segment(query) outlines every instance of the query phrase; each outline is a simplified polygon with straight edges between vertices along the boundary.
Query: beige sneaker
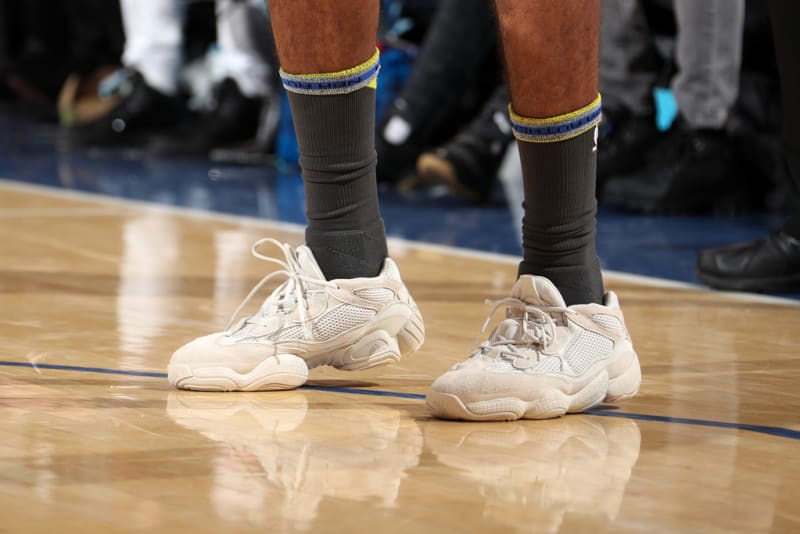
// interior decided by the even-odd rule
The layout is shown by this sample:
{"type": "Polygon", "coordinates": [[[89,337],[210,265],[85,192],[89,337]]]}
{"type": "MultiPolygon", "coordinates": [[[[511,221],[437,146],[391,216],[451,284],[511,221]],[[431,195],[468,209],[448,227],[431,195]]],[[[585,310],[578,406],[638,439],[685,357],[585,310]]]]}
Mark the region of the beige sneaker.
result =
{"type": "Polygon", "coordinates": [[[282,275],[288,278],[267,299],[257,313],[239,321],[225,331],[198,338],[174,352],[168,367],[168,379],[176,388],[211,391],[244,391],[292,389],[305,383],[309,368],[326,365],[346,370],[365,369],[394,362],[416,351],[424,341],[424,325],[419,310],[402,281],[395,263],[387,257],[380,275],[373,277],[326,281],[311,251],[306,245],[295,249],[272,239],[262,239],[252,247],[255,257],[281,265],[283,269],[269,274],[257,284],[234,314],[231,325],[255,293],[275,276],[282,275]],[[279,247],[285,256],[285,261],[262,255],[257,249],[267,241],[279,247]]]}
{"type": "MultiPolygon", "coordinates": [[[[555,286],[547,278],[525,275],[517,281],[510,297],[497,302],[494,310],[506,305],[506,317],[468,360],[456,365],[434,382],[427,398],[427,405],[435,416],[446,419],[489,420],[543,419],[586,410],[604,401],[618,401],[634,396],[642,380],[638,358],[634,350],[615,293],[608,292],[604,305],[594,304],[567,306],[555,286]]],[[[491,319],[493,312],[484,326],[484,330],[491,319]]]]}

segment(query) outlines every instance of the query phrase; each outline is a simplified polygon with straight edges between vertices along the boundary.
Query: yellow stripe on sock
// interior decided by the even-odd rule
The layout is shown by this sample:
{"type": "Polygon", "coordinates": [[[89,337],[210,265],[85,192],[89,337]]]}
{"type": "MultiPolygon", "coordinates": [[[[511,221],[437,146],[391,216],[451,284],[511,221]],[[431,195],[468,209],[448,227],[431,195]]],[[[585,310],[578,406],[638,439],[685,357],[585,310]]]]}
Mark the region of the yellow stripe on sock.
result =
{"type": "Polygon", "coordinates": [[[601,119],[601,97],[598,93],[597,98],[590,104],[574,111],[553,117],[543,118],[532,118],[522,116],[514,112],[511,104],[509,104],[509,113],[515,138],[521,141],[536,143],[549,143],[569,140],[597,127],[601,119]]]}
{"type": "Polygon", "coordinates": [[[514,112],[511,104],[509,104],[509,111],[512,121],[522,124],[532,126],[543,126],[567,122],[580,116],[585,114],[601,104],[601,96],[598,92],[597,98],[591,103],[577,110],[558,116],[546,118],[532,118],[521,116],[514,112]]]}
{"type": "Polygon", "coordinates": [[[337,79],[347,78],[367,71],[379,62],[380,51],[376,48],[375,52],[369,60],[354,67],[339,71],[326,73],[300,74],[293,74],[287,73],[284,69],[280,68],[280,76],[289,77],[296,80],[310,80],[337,79]]]}

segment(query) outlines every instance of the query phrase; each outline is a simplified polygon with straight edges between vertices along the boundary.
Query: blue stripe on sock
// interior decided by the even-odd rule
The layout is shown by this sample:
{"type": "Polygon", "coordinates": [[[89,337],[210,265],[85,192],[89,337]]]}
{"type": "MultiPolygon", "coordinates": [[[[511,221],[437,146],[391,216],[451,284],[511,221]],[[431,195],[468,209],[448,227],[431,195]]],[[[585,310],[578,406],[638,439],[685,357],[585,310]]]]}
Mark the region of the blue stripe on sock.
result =
{"type": "Polygon", "coordinates": [[[512,119],[512,128],[515,133],[525,136],[534,137],[543,137],[564,134],[568,134],[582,129],[586,126],[592,124],[600,118],[602,108],[598,106],[588,114],[568,122],[558,124],[542,126],[533,126],[515,122],[512,119]]]}
{"type": "Polygon", "coordinates": [[[303,80],[281,75],[282,83],[285,89],[289,91],[318,93],[347,92],[352,88],[359,88],[367,84],[377,75],[380,68],[380,62],[376,63],[366,71],[343,78],[339,79],[324,78],[303,80]]]}

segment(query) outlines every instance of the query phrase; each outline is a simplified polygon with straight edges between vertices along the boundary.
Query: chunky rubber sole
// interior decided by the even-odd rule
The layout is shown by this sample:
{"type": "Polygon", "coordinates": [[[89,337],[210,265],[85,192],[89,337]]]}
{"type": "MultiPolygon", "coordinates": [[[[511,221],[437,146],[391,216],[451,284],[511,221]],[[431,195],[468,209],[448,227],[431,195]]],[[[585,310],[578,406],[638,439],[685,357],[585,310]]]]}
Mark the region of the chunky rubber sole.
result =
{"type": "Polygon", "coordinates": [[[512,421],[520,419],[547,419],[559,417],[569,413],[581,413],[604,402],[620,401],[634,396],[638,391],[641,380],[641,371],[637,355],[633,351],[623,356],[624,361],[606,365],[594,372],[595,376],[587,380],[586,384],[573,393],[568,393],[557,387],[537,391],[535,397],[528,400],[515,397],[500,397],[472,402],[465,402],[455,394],[432,391],[427,397],[427,405],[433,416],[445,419],[476,421],[512,421]],[[616,371],[613,378],[609,377],[609,367],[616,371]]]}
{"type": "Polygon", "coordinates": [[[222,365],[215,366],[211,365],[194,368],[185,364],[172,364],[168,366],[168,378],[170,383],[178,389],[201,391],[273,391],[294,389],[304,384],[308,377],[308,367],[303,359],[291,354],[283,354],[266,359],[249,372],[242,374],[222,365]]]}

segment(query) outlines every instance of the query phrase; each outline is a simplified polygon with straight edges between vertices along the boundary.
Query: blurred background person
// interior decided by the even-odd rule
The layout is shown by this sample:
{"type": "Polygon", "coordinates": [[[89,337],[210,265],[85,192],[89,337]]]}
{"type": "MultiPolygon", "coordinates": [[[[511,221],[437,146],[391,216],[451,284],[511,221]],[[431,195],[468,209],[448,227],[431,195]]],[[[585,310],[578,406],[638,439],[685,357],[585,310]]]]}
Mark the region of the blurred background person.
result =
{"type": "MultiPolygon", "coordinates": [[[[749,242],[707,249],[700,253],[697,265],[698,278],[707,284],[717,289],[772,292],[800,293],[800,208],[795,208],[794,212],[781,226],[762,238],[749,242]]],[[[782,165],[793,183],[796,206],[800,206],[800,133],[797,126],[800,122],[800,104],[796,97],[800,92],[800,64],[796,55],[800,45],[800,36],[794,26],[800,18],[800,3],[788,0],[771,0],[769,4],[775,49],[780,79],[783,110],[783,125],[782,129],[783,157],[782,165]]]]}
{"type": "MultiPolygon", "coordinates": [[[[73,129],[77,138],[88,144],[148,144],[151,149],[161,154],[186,155],[207,155],[213,148],[222,147],[255,138],[262,110],[275,96],[274,70],[270,63],[270,40],[265,10],[246,0],[216,0],[216,23],[217,51],[209,68],[210,89],[206,98],[197,98],[200,104],[196,113],[189,115],[179,94],[184,52],[184,15],[186,6],[181,0],[120,0],[126,39],[122,62],[125,68],[102,83],[99,90],[116,99],[117,104],[105,115],[73,129]]],[[[195,79],[195,89],[203,89],[203,84],[195,79]]]]}
{"type": "Polygon", "coordinates": [[[390,106],[385,118],[377,127],[376,142],[379,181],[395,184],[415,173],[417,159],[422,152],[436,147],[448,140],[475,116],[501,80],[497,39],[497,28],[490,2],[482,0],[441,0],[426,34],[407,82],[390,106]]]}
{"type": "MultiPolygon", "coordinates": [[[[5,109],[24,113],[39,119],[57,121],[56,106],[66,80],[71,77],[71,91],[84,90],[87,80],[100,80],[118,67],[124,39],[118,3],[104,0],[30,0],[18,2],[0,0],[0,97],[17,105],[5,109]]],[[[98,114],[108,110],[96,102],[83,111],[98,114]]]]}
{"type": "Polygon", "coordinates": [[[728,122],[738,95],[745,7],[744,0],[673,0],[677,29],[675,38],[674,55],[677,70],[670,83],[677,105],[678,115],[668,131],[662,134],[656,130],[653,94],[659,73],[656,48],[639,0],[603,0],[603,31],[607,32],[601,54],[601,82],[604,98],[604,111],[610,120],[610,132],[598,156],[598,178],[605,188],[601,199],[605,204],[630,211],[645,213],[687,213],[712,210],[723,203],[746,203],[750,195],[741,175],[733,139],[727,130],[728,122]]]}

